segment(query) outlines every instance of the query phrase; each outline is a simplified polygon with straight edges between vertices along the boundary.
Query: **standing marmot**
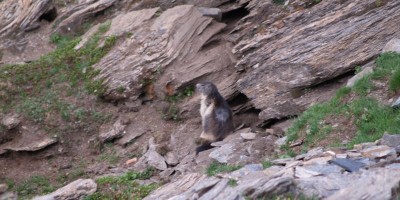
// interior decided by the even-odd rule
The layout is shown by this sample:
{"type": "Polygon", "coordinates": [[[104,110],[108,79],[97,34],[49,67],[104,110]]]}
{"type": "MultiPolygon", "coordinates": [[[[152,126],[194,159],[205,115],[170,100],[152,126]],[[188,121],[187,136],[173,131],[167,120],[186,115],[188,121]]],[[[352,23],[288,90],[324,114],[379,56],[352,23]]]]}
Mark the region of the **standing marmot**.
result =
{"type": "Polygon", "coordinates": [[[200,112],[202,119],[202,126],[203,130],[200,137],[203,140],[200,146],[196,148],[196,154],[202,151],[212,148],[211,143],[216,141],[220,141],[224,139],[227,135],[233,132],[232,112],[228,104],[220,94],[214,84],[210,82],[206,82],[202,83],[196,84],[196,89],[200,92],[202,97],[201,102],[200,112]]]}

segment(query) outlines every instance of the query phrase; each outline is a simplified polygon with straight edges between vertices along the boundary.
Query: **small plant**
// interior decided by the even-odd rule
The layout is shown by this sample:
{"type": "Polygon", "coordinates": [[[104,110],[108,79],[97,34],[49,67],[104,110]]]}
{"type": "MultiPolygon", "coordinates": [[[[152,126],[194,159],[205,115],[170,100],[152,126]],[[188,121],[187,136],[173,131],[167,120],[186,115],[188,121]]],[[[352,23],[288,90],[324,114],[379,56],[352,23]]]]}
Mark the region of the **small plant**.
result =
{"type": "Polygon", "coordinates": [[[117,155],[117,153],[115,149],[111,148],[109,148],[109,152],[106,152],[100,155],[98,159],[98,160],[102,161],[106,161],[110,164],[113,165],[117,164],[120,160],[121,159],[119,155],[117,155]]]}
{"type": "Polygon", "coordinates": [[[268,168],[274,165],[269,161],[264,161],[263,163],[262,161],[262,165],[264,169],[268,168]]]}
{"type": "Polygon", "coordinates": [[[23,182],[17,186],[16,187],[16,191],[21,198],[24,199],[30,198],[36,195],[40,195],[45,194],[52,192],[56,189],[53,185],[51,185],[49,181],[46,177],[40,176],[32,176],[31,178],[23,182]]]}
{"type": "Polygon", "coordinates": [[[107,176],[96,179],[97,185],[98,183],[99,188],[97,192],[83,199],[86,200],[97,200],[118,199],[129,200],[131,199],[136,200],[142,199],[146,196],[152,191],[159,187],[159,185],[154,183],[145,185],[136,184],[136,180],[141,180],[148,179],[152,176],[154,172],[154,168],[149,168],[142,172],[137,172],[131,171],[124,174],[120,176],[107,176]]]}
{"type": "Polygon", "coordinates": [[[232,187],[234,187],[238,185],[237,181],[233,179],[231,179],[228,181],[228,185],[232,187]]]}
{"type": "Polygon", "coordinates": [[[211,163],[209,167],[207,168],[206,173],[209,176],[213,176],[219,173],[224,172],[229,172],[234,171],[241,168],[241,166],[237,165],[230,165],[222,163],[216,162],[216,161],[212,163],[211,163]]]}
{"type": "Polygon", "coordinates": [[[273,3],[283,5],[285,2],[285,0],[273,0],[273,3]]]}

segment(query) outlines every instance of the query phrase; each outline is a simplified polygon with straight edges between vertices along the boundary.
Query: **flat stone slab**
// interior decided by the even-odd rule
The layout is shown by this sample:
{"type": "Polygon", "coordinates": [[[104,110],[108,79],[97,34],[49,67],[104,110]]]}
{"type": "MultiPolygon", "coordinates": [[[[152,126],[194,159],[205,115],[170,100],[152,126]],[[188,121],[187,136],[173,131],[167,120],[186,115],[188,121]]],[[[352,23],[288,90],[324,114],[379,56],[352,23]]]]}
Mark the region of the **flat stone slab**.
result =
{"type": "Polygon", "coordinates": [[[349,159],[337,158],[338,159],[331,160],[330,163],[337,165],[345,169],[346,171],[353,172],[357,171],[362,168],[366,165],[360,162],[349,159]]]}

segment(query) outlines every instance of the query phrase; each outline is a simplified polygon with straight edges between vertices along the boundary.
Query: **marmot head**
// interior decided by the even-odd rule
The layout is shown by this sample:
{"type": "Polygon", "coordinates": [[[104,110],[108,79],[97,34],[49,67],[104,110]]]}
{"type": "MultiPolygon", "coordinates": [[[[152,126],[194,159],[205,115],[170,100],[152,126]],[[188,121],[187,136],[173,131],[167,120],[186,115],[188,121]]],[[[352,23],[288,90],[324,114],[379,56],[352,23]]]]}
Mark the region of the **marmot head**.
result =
{"type": "Polygon", "coordinates": [[[218,92],[217,88],[216,87],[213,83],[209,82],[202,82],[204,83],[200,83],[196,84],[196,90],[200,92],[202,94],[206,96],[212,95],[216,93],[217,92],[218,92]]]}

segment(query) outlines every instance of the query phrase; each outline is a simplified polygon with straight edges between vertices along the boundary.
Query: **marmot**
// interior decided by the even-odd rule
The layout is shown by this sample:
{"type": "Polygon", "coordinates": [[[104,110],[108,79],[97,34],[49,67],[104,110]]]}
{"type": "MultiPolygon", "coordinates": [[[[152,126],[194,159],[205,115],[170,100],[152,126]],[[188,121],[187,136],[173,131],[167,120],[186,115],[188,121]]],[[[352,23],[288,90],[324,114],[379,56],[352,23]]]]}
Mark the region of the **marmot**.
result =
{"type": "Polygon", "coordinates": [[[219,94],[217,87],[213,83],[209,82],[205,82],[196,84],[196,90],[201,93],[201,101],[200,114],[202,118],[202,128],[203,130],[200,137],[203,140],[201,145],[196,148],[196,156],[199,152],[212,148],[211,143],[214,142],[223,140],[226,136],[233,132],[232,112],[229,106],[223,97],[219,94]]]}

